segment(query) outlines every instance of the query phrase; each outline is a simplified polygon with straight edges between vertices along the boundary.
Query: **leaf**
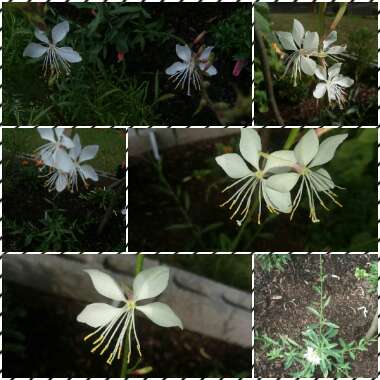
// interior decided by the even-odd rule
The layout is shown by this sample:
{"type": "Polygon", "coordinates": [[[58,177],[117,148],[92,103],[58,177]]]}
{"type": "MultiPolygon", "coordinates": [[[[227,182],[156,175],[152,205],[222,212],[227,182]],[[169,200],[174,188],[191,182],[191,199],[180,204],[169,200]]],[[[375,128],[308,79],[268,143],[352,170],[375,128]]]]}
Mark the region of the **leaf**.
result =
{"type": "Polygon", "coordinates": [[[310,306],[307,306],[307,308],[311,313],[315,315],[319,318],[320,316],[320,314],[317,310],[310,306]]]}
{"type": "Polygon", "coordinates": [[[180,230],[189,229],[193,227],[191,224],[176,224],[165,228],[166,231],[176,230],[180,230]]]}
{"type": "Polygon", "coordinates": [[[325,325],[332,328],[337,329],[341,328],[337,325],[331,322],[327,321],[323,323],[325,324],[325,325]]]}
{"type": "Polygon", "coordinates": [[[224,225],[222,222],[216,222],[218,223],[214,223],[208,226],[201,231],[202,234],[209,233],[207,232],[213,231],[218,229],[224,225]]]}

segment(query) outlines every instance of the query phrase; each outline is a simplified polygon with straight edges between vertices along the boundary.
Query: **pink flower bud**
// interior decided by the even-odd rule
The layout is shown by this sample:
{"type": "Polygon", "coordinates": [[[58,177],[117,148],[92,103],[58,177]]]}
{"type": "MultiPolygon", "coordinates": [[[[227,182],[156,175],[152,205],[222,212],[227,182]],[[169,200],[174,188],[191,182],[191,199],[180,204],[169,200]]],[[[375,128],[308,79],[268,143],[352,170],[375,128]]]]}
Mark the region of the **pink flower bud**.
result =
{"type": "Polygon", "coordinates": [[[124,53],[122,52],[117,52],[117,61],[119,62],[124,61],[124,53]]]}
{"type": "Polygon", "coordinates": [[[238,77],[240,74],[242,70],[247,64],[247,60],[242,60],[240,59],[236,61],[233,71],[233,76],[238,77]]]}

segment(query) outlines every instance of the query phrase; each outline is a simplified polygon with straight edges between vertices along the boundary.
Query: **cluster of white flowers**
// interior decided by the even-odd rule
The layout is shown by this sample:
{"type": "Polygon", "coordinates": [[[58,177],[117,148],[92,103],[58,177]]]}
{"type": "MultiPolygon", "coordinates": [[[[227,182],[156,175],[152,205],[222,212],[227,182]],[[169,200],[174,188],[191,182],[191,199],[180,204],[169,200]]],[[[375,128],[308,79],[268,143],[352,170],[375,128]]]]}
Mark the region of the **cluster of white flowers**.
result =
{"type": "Polygon", "coordinates": [[[240,212],[241,219],[237,220],[239,227],[248,215],[256,188],[258,196],[258,221],[260,225],[263,198],[269,211],[273,213],[291,213],[291,219],[300,203],[305,188],[308,197],[310,212],[310,217],[313,222],[319,222],[316,213],[315,201],[319,201],[322,207],[328,210],[321,197],[320,192],[325,195],[338,205],[341,206],[337,199],[337,195],[332,191],[336,186],[327,171],[319,166],[328,162],[334,157],[336,149],[346,138],[348,134],[341,134],[327,138],[320,144],[317,132],[313,128],[303,136],[293,150],[281,150],[268,154],[262,152],[261,139],[256,130],[251,128],[243,128],[241,132],[240,147],[241,156],[235,153],[229,153],[216,157],[217,162],[228,176],[236,180],[224,189],[223,192],[239,185],[237,190],[233,194],[222,206],[229,205],[230,209],[236,208],[230,219],[232,219],[240,212]],[[301,183],[295,197],[292,201],[290,192],[300,179],[301,183]],[[252,165],[255,170],[250,169],[243,158],[252,165]],[[260,164],[261,157],[266,159],[265,165],[260,164]]]}
{"type": "Polygon", "coordinates": [[[78,175],[87,186],[86,179],[90,179],[94,181],[98,181],[98,176],[95,170],[89,165],[82,163],[94,158],[98,151],[99,145],[92,145],[82,148],[78,133],[72,139],[64,134],[64,128],[36,128],[41,138],[49,142],[37,149],[37,158],[42,161],[45,166],[49,167],[48,179],[46,183],[50,190],[55,189],[60,192],[67,188],[73,191],[78,189],[78,175]]]}
{"type": "Polygon", "coordinates": [[[34,58],[39,58],[45,55],[43,66],[44,71],[46,76],[49,67],[51,72],[59,75],[62,68],[68,75],[70,72],[70,63],[76,63],[81,61],[82,59],[80,55],[70,47],[59,47],[56,45],[64,39],[69,31],[69,24],[67,21],[63,21],[55,26],[52,30],[52,39],[50,40],[46,34],[46,33],[38,29],[35,30],[35,37],[44,44],[41,44],[32,42],[28,44],[22,55],[34,58]]]}
{"type": "Polygon", "coordinates": [[[217,75],[217,69],[210,63],[210,54],[213,48],[214,47],[207,47],[199,53],[195,53],[186,45],[183,46],[176,44],[176,52],[181,61],[176,62],[166,69],[166,74],[170,75],[170,79],[177,83],[176,88],[180,85],[183,90],[185,85],[187,86],[187,95],[191,96],[191,83],[197,91],[201,86],[201,75],[205,74],[209,76],[217,75]]]}
{"type": "Polygon", "coordinates": [[[96,290],[101,295],[117,302],[122,302],[122,307],[116,307],[103,303],[94,303],[87,306],[77,317],[77,321],[88,325],[96,329],[96,330],[85,337],[85,341],[94,336],[98,336],[93,343],[92,353],[101,348],[100,355],[102,355],[107,351],[112,343],[114,344],[113,348],[110,352],[107,361],[108,364],[112,364],[114,358],[120,359],[121,355],[124,338],[128,336],[128,345],[129,349],[128,358],[129,363],[132,349],[131,343],[132,329],[135,338],[138,352],[140,356],[142,355],[139,341],[136,333],[135,312],[139,311],[156,324],[163,327],[179,327],[183,330],[183,325],[181,321],[169,306],[160,302],[145,303],[144,305],[139,305],[139,303],[155,297],[161,294],[167,288],[169,277],[169,269],[165,266],[158,266],[140,272],[135,278],[133,284],[133,291],[128,291],[127,297],[112,277],[105,273],[98,270],[85,270],[89,275],[96,290]]]}
{"type": "Polygon", "coordinates": [[[346,100],[346,93],[345,89],[353,85],[354,81],[350,78],[340,74],[341,67],[341,63],[336,63],[332,66],[328,68],[326,60],[330,59],[336,62],[340,60],[346,51],[346,46],[332,46],[337,39],[337,33],[334,29],[320,45],[320,39],[317,32],[306,31],[301,23],[296,19],[294,19],[292,33],[288,32],[276,32],[280,42],[284,50],[291,51],[286,60],[286,64],[285,75],[292,66],[292,77],[295,85],[302,72],[310,76],[315,76],[323,82],[317,84],[313,96],[318,99],[323,97],[327,93],[329,104],[336,102],[341,109],[343,104],[346,100]],[[315,60],[319,60],[321,64],[319,66],[315,60]]]}

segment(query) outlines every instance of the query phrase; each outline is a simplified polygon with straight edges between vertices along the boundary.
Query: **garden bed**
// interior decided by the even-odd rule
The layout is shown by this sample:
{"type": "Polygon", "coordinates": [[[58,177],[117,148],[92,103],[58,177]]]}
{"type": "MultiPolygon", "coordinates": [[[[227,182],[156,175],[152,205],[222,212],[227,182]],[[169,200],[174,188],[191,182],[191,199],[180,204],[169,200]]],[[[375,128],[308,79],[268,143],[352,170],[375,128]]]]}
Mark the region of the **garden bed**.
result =
{"type": "Polygon", "coordinates": [[[44,185],[44,181],[34,161],[30,161],[5,154],[4,158],[3,209],[3,251],[125,251],[125,231],[124,218],[120,211],[125,207],[125,192],[115,195],[115,189],[109,189],[118,178],[101,178],[98,182],[90,184],[88,188],[80,187],[80,193],[72,193],[68,191],[62,193],[50,192],[44,185]],[[114,195],[117,196],[114,210],[102,234],[97,236],[97,229],[114,195]]]}
{"type": "MultiPolygon", "coordinates": [[[[176,124],[187,125],[221,124],[215,114],[207,106],[197,111],[200,101],[200,93],[193,89],[192,96],[186,96],[186,90],[176,89],[164,70],[177,60],[175,44],[191,44],[200,33],[207,31],[203,43],[209,46],[215,46],[215,66],[219,73],[207,79],[210,85],[207,91],[212,101],[234,105],[240,92],[244,97],[246,111],[235,119],[233,124],[251,124],[251,71],[248,63],[238,76],[232,75],[235,63],[236,47],[231,49],[231,28],[221,32],[223,36],[211,30],[218,25],[224,25],[229,16],[239,10],[247,10],[239,25],[243,23],[248,31],[243,37],[238,30],[234,35],[242,40],[241,45],[251,46],[251,4],[171,4],[115,5],[103,4],[99,5],[85,4],[80,8],[72,4],[51,4],[46,7],[50,10],[43,18],[49,28],[60,19],[66,19],[71,23],[70,40],[82,56],[83,61],[74,65],[69,78],[62,79],[59,88],[48,88],[46,80],[41,80],[41,64],[26,62],[26,58],[20,59],[20,54],[15,54],[15,49],[24,49],[27,43],[33,40],[33,26],[25,21],[21,14],[15,13],[11,5],[4,9],[5,14],[4,29],[6,33],[4,44],[9,60],[3,64],[6,69],[4,73],[4,123],[8,125],[16,124],[105,125],[149,125],[153,124],[168,125],[176,124]],[[116,9],[112,17],[113,28],[108,24],[107,15],[100,17],[102,10],[116,9]],[[220,44],[215,38],[225,38],[220,44]],[[115,43],[119,33],[119,42],[115,43]],[[131,17],[127,22],[122,20],[131,17]],[[96,48],[99,53],[94,55],[96,48]],[[130,11],[125,11],[130,6],[130,11]]],[[[250,49],[247,63],[251,62],[250,49]]]]}
{"type": "MultiPolygon", "coordinates": [[[[301,332],[306,330],[306,326],[316,322],[316,318],[305,308],[318,298],[312,287],[318,284],[319,278],[319,255],[293,255],[291,261],[286,267],[284,273],[274,270],[269,273],[263,271],[255,259],[255,334],[266,334],[275,340],[281,335],[286,335],[297,342],[302,342],[303,337],[301,332]]],[[[327,319],[339,326],[339,337],[349,342],[353,340],[357,341],[365,335],[377,310],[377,298],[376,293],[369,293],[369,287],[367,283],[356,279],[354,275],[356,266],[368,269],[367,264],[371,261],[377,261],[377,255],[331,255],[324,256],[324,268],[327,278],[325,286],[327,294],[331,297],[330,305],[326,308],[327,319]],[[362,305],[368,309],[367,319],[363,314],[363,310],[358,310],[362,305]]],[[[255,342],[255,377],[291,377],[288,371],[284,369],[280,361],[272,361],[268,360],[260,342],[255,342]]],[[[352,365],[351,377],[362,377],[373,378],[377,376],[377,343],[372,343],[367,352],[360,353],[355,361],[351,361],[352,365]]],[[[337,377],[332,372],[330,376],[337,377]]]]}

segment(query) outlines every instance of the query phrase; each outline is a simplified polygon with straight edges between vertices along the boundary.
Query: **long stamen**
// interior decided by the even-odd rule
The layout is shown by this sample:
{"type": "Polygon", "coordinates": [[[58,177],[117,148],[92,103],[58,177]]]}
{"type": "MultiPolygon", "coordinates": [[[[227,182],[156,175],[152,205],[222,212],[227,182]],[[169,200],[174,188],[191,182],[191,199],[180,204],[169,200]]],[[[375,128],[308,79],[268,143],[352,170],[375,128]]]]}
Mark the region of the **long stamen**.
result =
{"type": "Polygon", "coordinates": [[[293,217],[295,212],[297,209],[300,203],[302,196],[303,189],[304,185],[304,180],[305,182],[304,176],[302,176],[302,180],[297,194],[293,201],[293,208],[292,212],[290,216],[290,220],[292,220],[293,217]]]}
{"type": "Polygon", "coordinates": [[[231,202],[232,202],[229,208],[230,208],[230,211],[234,206],[235,204],[238,200],[240,196],[252,182],[256,181],[256,179],[255,177],[251,177],[247,182],[230,197],[227,201],[223,203],[220,207],[223,207],[231,202]]]}
{"type": "Polygon", "coordinates": [[[134,311],[133,309],[132,319],[132,323],[135,339],[137,343],[137,347],[140,357],[142,356],[140,343],[136,332],[135,321],[134,311]]]}

